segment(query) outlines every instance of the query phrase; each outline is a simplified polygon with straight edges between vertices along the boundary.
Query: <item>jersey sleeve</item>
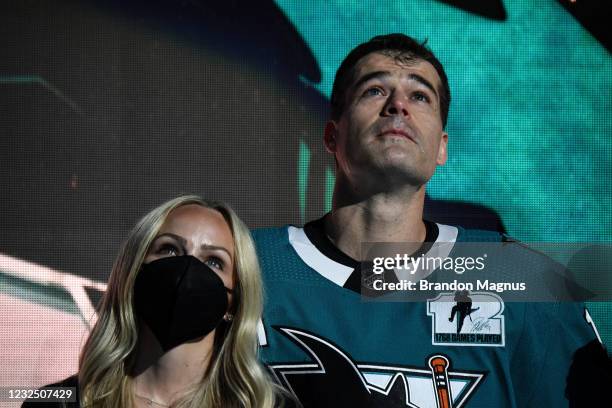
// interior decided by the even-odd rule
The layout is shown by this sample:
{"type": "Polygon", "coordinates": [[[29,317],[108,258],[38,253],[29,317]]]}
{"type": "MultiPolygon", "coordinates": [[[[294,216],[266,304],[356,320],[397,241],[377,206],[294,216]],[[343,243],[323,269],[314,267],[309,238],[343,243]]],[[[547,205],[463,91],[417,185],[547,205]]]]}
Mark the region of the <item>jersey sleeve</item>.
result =
{"type": "MultiPolygon", "coordinates": [[[[564,407],[573,406],[566,395],[569,388],[568,379],[575,378],[576,374],[571,372],[582,366],[574,364],[576,356],[580,356],[580,351],[596,344],[595,348],[600,350],[604,348],[598,341],[594,330],[586,318],[584,304],[571,302],[557,303],[542,303],[525,303],[524,314],[524,325],[511,364],[512,377],[518,407],[564,407]]],[[[604,356],[608,356],[604,349],[604,356]]]]}

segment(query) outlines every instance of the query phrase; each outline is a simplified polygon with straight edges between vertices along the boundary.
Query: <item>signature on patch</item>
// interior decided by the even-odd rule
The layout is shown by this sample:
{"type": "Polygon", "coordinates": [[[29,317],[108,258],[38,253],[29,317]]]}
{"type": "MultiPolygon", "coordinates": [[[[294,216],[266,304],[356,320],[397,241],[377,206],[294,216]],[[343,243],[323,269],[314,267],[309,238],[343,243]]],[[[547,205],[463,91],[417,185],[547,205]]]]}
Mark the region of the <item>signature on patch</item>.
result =
{"type": "Polygon", "coordinates": [[[478,333],[476,332],[489,331],[491,330],[490,323],[488,318],[476,318],[472,323],[472,327],[471,332],[478,333]]]}

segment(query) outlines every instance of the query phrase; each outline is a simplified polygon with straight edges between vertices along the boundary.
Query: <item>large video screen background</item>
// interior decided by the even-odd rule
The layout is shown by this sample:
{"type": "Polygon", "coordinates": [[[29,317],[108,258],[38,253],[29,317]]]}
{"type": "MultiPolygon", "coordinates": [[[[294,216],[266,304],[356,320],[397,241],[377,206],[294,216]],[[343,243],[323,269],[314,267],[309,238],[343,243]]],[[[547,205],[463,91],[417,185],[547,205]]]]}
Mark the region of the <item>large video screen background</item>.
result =
{"type": "MultiPolygon", "coordinates": [[[[429,0],[384,2],[364,1],[132,1],[47,1],[9,0],[0,4],[0,207],[0,385],[41,385],[76,372],[76,360],[121,241],[140,215],[165,200],[185,192],[228,201],[251,227],[302,223],[330,209],[334,175],[332,158],[323,150],[322,135],[335,70],[350,48],[380,33],[399,32],[425,39],[446,67],[453,95],[449,119],[449,161],[436,174],[428,187],[427,216],[436,221],[500,229],[525,242],[612,242],[612,147],[612,60],[605,44],[569,11],[570,1],[493,0],[481,11],[468,3],[429,0]]],[[[589,307],[605,342],[612,345],[612,306],[593,302],[589,307]]]]}

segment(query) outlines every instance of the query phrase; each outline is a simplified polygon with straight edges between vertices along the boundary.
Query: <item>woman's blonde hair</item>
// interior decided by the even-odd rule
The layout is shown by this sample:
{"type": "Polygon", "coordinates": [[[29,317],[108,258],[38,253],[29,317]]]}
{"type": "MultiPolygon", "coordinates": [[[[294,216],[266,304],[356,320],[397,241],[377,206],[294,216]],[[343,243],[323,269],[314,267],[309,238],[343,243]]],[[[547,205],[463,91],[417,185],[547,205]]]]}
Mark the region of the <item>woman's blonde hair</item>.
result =
{"type": "Polygon", "coordinates": [[[131,231],[123,244],[115,261],[109,280],[107,290],[98,308],[98,319],[85,344],[80,357],[79,368],[80,402],[83,407],[127,407],[133,405],[132,379],[128,374],[138,338],[137,324],[132,302],[134,282],[150,246],[171,211],[185,205],[194,204],[213,209],[222,214],[232,231],[234,243],[236,281],[233,294],[233,321],[226,327],[219,326],[211,361],[205,375],[200,384],[175,405],[183,407],[275,407],[277,391],[257,359],[257,327],[262,311],[262,289],[259,266],[253,242],[247,227],[225,203],[206,201],[196,196],[181,196],[159,206],[144,216],[131,231]]]}

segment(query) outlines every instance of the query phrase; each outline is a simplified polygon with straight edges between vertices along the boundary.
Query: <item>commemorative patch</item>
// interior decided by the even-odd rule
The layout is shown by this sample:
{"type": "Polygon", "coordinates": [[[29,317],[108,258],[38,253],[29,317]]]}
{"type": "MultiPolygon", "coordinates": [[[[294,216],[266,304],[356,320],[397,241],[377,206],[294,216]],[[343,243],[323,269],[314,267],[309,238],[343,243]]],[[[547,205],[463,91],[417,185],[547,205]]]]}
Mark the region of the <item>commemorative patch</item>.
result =
{"type": "Polygon", "coordinates": [[[465,290],[452,293],[441,293],[436,298],[427,300],[427,314],[432,318],[432,344],[447,346],[482,346],[501,347],[505,346],[504,303],[500,296],[493,293],[483,292],[471,292],[465,290]]]}

